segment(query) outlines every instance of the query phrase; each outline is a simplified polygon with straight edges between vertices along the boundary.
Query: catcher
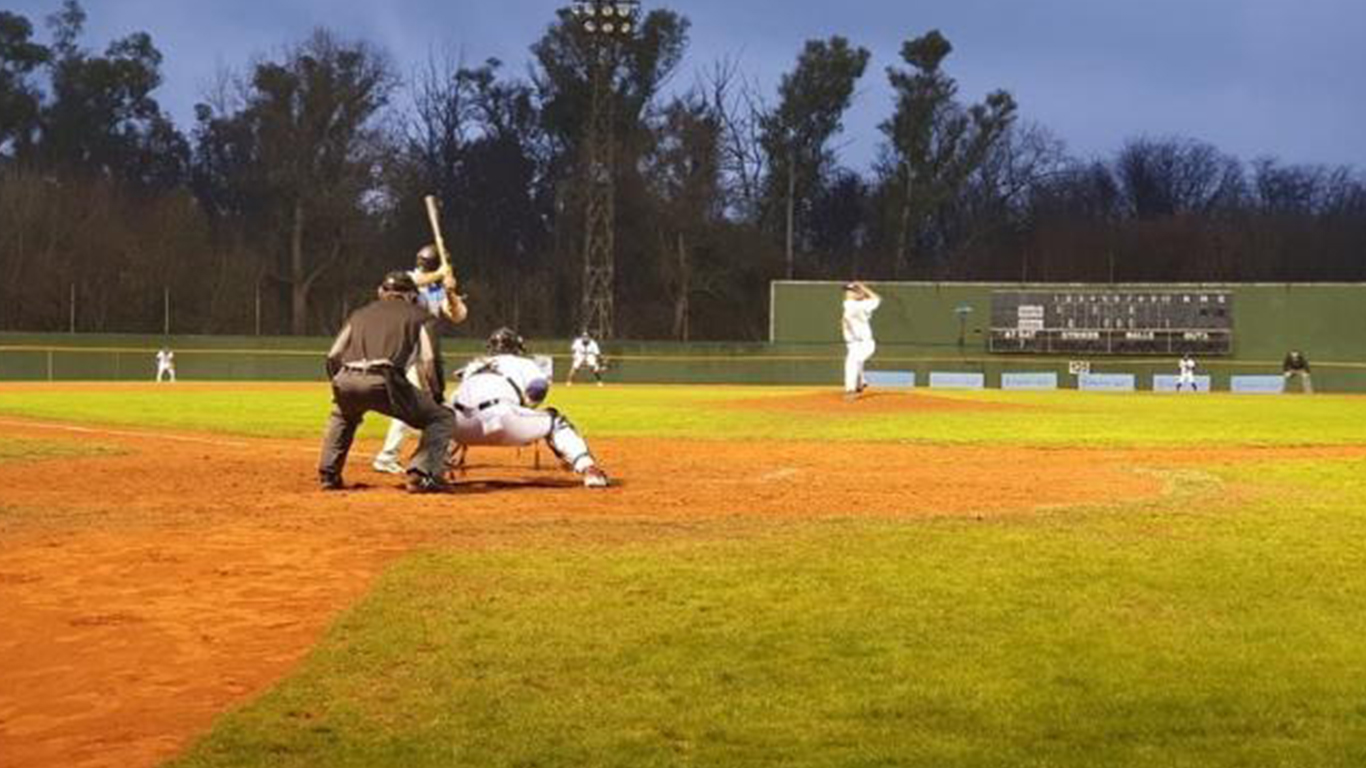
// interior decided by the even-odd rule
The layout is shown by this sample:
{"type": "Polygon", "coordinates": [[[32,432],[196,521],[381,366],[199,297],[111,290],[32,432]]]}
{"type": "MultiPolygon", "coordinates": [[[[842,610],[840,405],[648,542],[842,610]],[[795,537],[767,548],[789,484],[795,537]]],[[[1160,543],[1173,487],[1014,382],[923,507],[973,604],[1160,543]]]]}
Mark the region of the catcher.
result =
{"type": "Polygon", "coordinates": [[[608,476],[597,464],[584,440],[567,418],[553,408],[538,409],[549,392],[550,382],[540,367],[527,356],[522,336],[505,326],[493,332],[486,343],[487,356],[474,359],[460,374],[462,380],[450,403],[456,417],[453,439],[457,451],[472,445],[525,446],[544,439],[551,450],[563,463],[581,476],[585,487],[598,488],[609,486],[608,476]]]}

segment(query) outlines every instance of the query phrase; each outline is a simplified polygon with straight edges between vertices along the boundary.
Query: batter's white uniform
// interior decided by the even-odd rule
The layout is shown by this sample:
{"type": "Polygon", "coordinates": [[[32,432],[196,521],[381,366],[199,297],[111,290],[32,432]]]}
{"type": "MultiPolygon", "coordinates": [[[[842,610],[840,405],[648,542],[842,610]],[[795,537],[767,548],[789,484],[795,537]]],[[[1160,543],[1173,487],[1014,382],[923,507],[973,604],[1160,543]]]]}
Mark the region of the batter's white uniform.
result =
{"type": "Polygon", "coordinates": [[[565,417],[553,409],[538,410],[550,390],[550,382],[541,368],[530,358],[505,354],[475,359],[461,372],[462,380],[450,403],[456,414],[455,442],[465,446],[524,446],[545,439],[555,455],[576,472],[584,476],[586,485],[606,485],[605,475],[593,471],[597,464],[583,439],[565,417]]]}
{"type": "Polygon", "coordinates": [[[591,369],[600,384],[600,348],[596,341],[585,334],[573,340],[571,346],[572,362],[566,383],[572,383],[574,375],[580,368],[586,367],[591,369]]]}
{"type": "Polygon", "coordinates": [[[876,347],[871,327],[871,317],[880,305],[880,297],[871,297],[864,299],[844,299],[843,307],[842,330],[847,349],[844,371],[844,389],[846,393],[856,393],[862,389],[865,362],[874,354],[876,347]]]}
{"type": "MultiPolygon", "coordinates": [[[[421,434],[398,419],[392,419],[382,449],[375,457],[374,468],[381,471],[399,473],[405,471],[398,461],[400,449],[407,434],[421,434]]],[[[438,318],[442,316],[446,298],[445,284],[440,280],[418,287],[418,303],[432,315],[438,318]]],[[[420,390],[424,387],[416,366],[410,365],[405,372],[407,380],[420,390]]],[[[430,274],[415,268],[407,273],[416,281],[420,275],[430,274]]]]}
{"type": "Polygon", "coordinates": [[[1195,373],[1196,363],[1188,354],[1178,362],[1179,372],[1176,387],[1178,391],[1185,385],[1189,385],[1193,391],[1196,390],[1196,384],[1195,373]]]}
{"type": "MultiPolygon", "coordinates": [[[[438,280],[425,285],[418,285],[418,303],[435,317],[441,317],[446,300],[446,289],[443,281],[438,280]]],[[[422,276],[430,274],[416,268],[408,272],[409,276],[413,278],[415,282],[422,276]]]]}
{"type": "Polygon", "coordinates": [[[174,361],[174,353],[168,349],[161,349],[156,353],[157,365],[157,371],[156,380],[159,384],[165,376],[169,376],[169,381],[176,382],[176,375],[174,361]]]}

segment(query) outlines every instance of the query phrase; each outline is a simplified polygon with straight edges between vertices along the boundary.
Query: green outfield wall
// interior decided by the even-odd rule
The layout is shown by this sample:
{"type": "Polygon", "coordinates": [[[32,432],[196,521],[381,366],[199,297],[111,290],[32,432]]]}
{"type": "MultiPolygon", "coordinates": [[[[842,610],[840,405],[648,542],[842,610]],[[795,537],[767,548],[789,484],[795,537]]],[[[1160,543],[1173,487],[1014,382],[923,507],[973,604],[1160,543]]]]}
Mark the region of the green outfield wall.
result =
{"type": "MultiPolygon", "coordinates": [[[[193,336],[0,333],[0,381],[150,381],[155,376],[155,352],[164,343],[175,351],[179,377],[184,380],[324,381],[323,356],[331,339],[317,337],[193,336]]],[[[615,341],[604,343],[608,382],[668,383],[840,384],[844,349],[839,330],[841,291],[837,282],[775,282],[771,290],[771,340],[766,343],[698,343],[615,341]]],[[[1366,392],[1366,284],[1147,285],[1132,284],[1114,287],[1159,290],[1230,290],[1235,294],[1233,355],[1199,360],[1217,389],[1226,389],[1231,375],[1278,373],[1284,352],[1295,346],[1309,354],[1319,391],[1366,392]]],[[[988,354],[984,331],[989,322],[991,291],[1003,289],[1051,290],[1065,286],[1009,283],[883,283],[875,286],[885,299],[874,320],[879,350],[869,365],[872,369],[912,371],[923,387],[932,371],[983,373],[988,387],[999,386],[1002,371],[1056,372],[1061,386],[1074,386],[1067,357],[988,354]],[[972,307],[960,325],[959,307],[972,307]]],[[[1153,373],[1173,373],[1174,360],[1149,357],[1125,358],[1096,357],[1089,360],[1093,372],[1134,372],[1139,389],[1149,388],[1153,373]]],[[[530,352],[553,357],[557,379],[562,380],[569,367],[569,339],[531,340],[530,352]]],[[[482,340],[456,335],[442,340],[449,370],[482,351],[482,340]]],[[[1068,285],[1071,290],[1100,290],[1109,286],[1068,285]]]]}
{"type": "MultiPolygon", "coordinates": [[[[1054,371],[1066,375],[1070,358],[988,353],[985,332],[990,321],[991,295],[995,290],[1092,291],[1114,290],[1193,291],[1227,290],[1233,293],[1233,355],[1201,359],[1199,363],[1214,377],[1215,388],[1226,388],[1231,374],[1278,373],[1285,353],[1293,347],[1305,351],[1311,362],[1317,389],[1366,392],[1366,284],[1140,284],[880,283],[873,286],[885,300],[873,319],[878,351],[869,367],[917,371],[917,381],[924,381],[932,369],[986,373],[988,386],[997,386],[1001,371],[1054,371]],[[968,307],[972,311],[960,315],[959,307],[968,307]]],[[[840,282],[778,281],[771,286],[770,339],[776,347],[823,349],[839,344],[842,291],[840,282]]],[[[1174,361],[1150,356],[1128,358],[1088,357],[1093,372],[1135,372],[1140,389],[1150,385],[1152,373],[1173,373],[1174,361]]]]}
{"type": "MultiPolygon", "coordinates": [[[[0,333],[0,381],[152,381],[156,371],[154,354],[164,344],[175,352],[178,377],[182,380],[324,381],[323,357],[332,339],[316,337],[148,336],[101,334],[28,334],[0,333]]],[[[683,343],[615,341],[603,344],[608,366],[607,381],[645,383],[828,383],[839,380],[843,345],[775,345],[764,343],[683,343]]],[[[456,336],[443,337],[443,353],[449,371],[483,351],[483,340],[456,336]]],[[[531,341],[528,351],[552,357],[557,379],[562,380],[570,367],[569,339],[531,341]]],[[[579,379],[592,380],[585,371],[579,379]]]]}

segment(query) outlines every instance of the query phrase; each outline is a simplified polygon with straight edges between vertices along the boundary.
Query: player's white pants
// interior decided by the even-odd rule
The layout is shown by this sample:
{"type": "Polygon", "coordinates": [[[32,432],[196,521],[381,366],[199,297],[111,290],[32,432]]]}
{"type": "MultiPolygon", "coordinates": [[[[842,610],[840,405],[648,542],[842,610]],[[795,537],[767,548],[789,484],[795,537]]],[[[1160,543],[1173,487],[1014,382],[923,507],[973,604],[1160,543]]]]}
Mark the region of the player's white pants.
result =
{"type": "MultiPolygon", "coordinates": [[[[391,462],[398,462],[401,447],[405,438],[410,435],[420,435],[420,431],[414,429],[399,419],[391,419],[389,428],[383,445],[375,460],[376,464],[391,462]]],[[[406,378],[411,384],[419,389],[423,388],[417,366],[410,366],[406,373],[406,378]]]]}
{"type": "Polygon", "coordinates": [[[391,419],[389,428],[383,445],[375,460],[376,465],[383,462],[397,462],[399,458],[399,453],[403,442],[407,436],[419,434],[417,430],[413,429],[399,419],[391,419]]]}
{"type": "Polygon", "coordinates": [[[1177,386],[1178,389],[1184,386],[1189,385],[1193,390],[1197,389],[1195,375],[1192,373],[1182,373],[1178,375],[1177,386]]]}
{"type": "Polygon", "coordinates": [[[453,438],[455,442],[468,446],[524,446],[545,439],[554,453],[576,472],[581,473],[594,466],[595,462],[584,440],[567,420],[552,409],[536,410],[505,402],[501,402],[481,409],[456,406],[456,426],[453,438]]]}
{"type": "Polygon", "coordinates": [[[572,382],[575,374],[582,368],[589,368],[595,376],[600,378],[600,373],[601,369],[599,364],[598,357],[593,355],[582,357],[576,355],[573,359],[572,364],[567,379],[568,382],[572,382]]]}
{"type": "Polygon", "coordinates": [[[844,392],[852,393],[858,391],[863,380],[865,362],[873,356],[876,346],[874,340],[869,339],[865,341],[847,342],[847,351],[844,369],[844,392]]]}
{"type": "Polygon", "coordinates": [[[169,376],[169,380],[172,382],[176,381],[175,367],[166,365],[159,365],[156,380],[159,383],[163,381],[163,376],[169,376]]]}

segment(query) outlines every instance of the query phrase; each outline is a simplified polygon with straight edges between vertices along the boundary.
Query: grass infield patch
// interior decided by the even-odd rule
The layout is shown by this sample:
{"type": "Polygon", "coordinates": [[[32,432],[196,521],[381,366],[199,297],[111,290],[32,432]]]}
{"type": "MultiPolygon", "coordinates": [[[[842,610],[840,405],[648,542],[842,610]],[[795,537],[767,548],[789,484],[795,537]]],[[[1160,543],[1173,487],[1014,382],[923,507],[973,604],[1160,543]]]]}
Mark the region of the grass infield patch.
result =
{"type": "Polygon", "coordinates": [[[705,766],[992,765],[1105,766],[1366,765],[1366,574],[1366,461],[1337,460],[1223,468],[1176,478],[1174,494],[1160,502],[985,521],[957,519],[793,524],[771,534],[604,547],[566,541],[493,552],[434,551],[408,558],[385,576],[365,601],[339,619],[299,673],[245,709],[229,715],[176,766],[705,766]],[[1222,499],[1231,488],[1242,501],[1237,507],[1222,499]]]}

